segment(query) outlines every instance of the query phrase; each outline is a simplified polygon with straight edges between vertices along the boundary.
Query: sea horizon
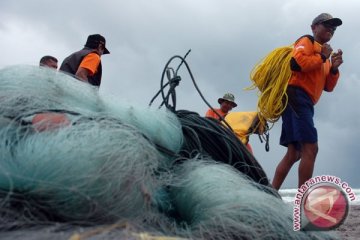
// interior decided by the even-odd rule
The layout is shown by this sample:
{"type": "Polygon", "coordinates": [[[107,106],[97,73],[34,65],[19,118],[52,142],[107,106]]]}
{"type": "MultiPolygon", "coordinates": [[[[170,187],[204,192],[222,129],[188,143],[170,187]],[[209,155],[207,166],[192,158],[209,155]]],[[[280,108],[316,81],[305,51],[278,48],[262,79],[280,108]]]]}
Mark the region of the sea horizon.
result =
{"type": "MultiPolygon", "coordinates": [[[[280,189],[279,192],[284,202],[289,203],[293,203],[293,202],[295,198],[296,192],[297,194],[298,189],[292,188],[294,189],[280,189]]],[[[352,205],[360,205],[360,188],[355,188],[351,191],[356,195],[355,200],[351,201],[348,196],[347,196],[349,200],[349,204],[352,205]]]]}

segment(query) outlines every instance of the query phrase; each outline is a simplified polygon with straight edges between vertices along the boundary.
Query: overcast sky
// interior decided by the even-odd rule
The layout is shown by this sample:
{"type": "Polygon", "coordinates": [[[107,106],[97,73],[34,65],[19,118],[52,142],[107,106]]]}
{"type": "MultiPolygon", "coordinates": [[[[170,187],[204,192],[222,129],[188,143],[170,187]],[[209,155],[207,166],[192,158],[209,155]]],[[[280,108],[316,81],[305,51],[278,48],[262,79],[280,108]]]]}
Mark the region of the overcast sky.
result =
{"type": "MultiPolygon", "coordinates": [[[[354,188],[360,188],[359,129],[360,110],[359,112],[360,69],[359,65],[360,41],[359,0],[198,0],[86,0],[81,1],[67,0],[56,1],[42,0],[0,0],[0,42],[2,46],[2,56],[0,60],[0,67],[17,64],[38,65],[39,59],[44,55],[52,55],[58,58],[60,62],[71,53],[82,48],[89,34],[100,33],[106,37],[107,47],[111,53],[102,57],[103,73],[101,92],[108,93],[138,104],[147,105],[155,93],[159,90],[161,74],[167,61],[174,55],[183,55],[191,48],[191,52],[187,58],[197,84],[205,97],[214,107],[218,107],[217,99],[227,92],[234,92],[238,106],[234,111],[252,111],[256,109],[257,96],[255,91],[244,91],[244,88],[251,85],[249,78],[250,71],[258,61],[274,48],[292,44],[300,35],[311,34],[310,25],[314,17],[323,12],[327,12],[343,20],[343,26],[339,27],[330,43],[334,49],[343,49],[344,64],[340,67],[341,77],[337,87],[333,93],[324,93],[315,108],[315,121],[319,136],[319,152],[316,162],[314,175],[328,174],[337,176],[354,188]]],[[[270,153],[265,151],[257,136],[253,136],[250,142],[253,146],[256,157],[271,179],[278,163],[287,149],[278,145],[281,125],[281,119],[270,132],[270,153]]],[[[191,110],[203,115],[207,108],[194,87],[184,67],[178,72],[183,79],[177,89],[177,109],[191,110]]],[[[297,188],[297,167],[293,167],[283,186],[287,188],[297,188]]],[[[177,67],[178,62],[174,62],[173,67],[177,67]]]]}

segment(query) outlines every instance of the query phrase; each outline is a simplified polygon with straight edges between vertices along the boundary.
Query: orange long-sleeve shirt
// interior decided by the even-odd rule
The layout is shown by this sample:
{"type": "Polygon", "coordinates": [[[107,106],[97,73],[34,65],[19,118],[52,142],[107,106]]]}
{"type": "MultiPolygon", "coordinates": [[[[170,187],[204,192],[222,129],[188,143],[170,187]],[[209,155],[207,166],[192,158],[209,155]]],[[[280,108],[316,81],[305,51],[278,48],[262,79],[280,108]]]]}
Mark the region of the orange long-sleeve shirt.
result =
{"type": "Polygon", "coordinates": [[[217,112],[219,115],[224,118],[226,115],[227,114],[220,109],[221,108],[217,108],[213,109],[216,111],[215,113],[210,107],[210,109],[208,109],[205,115],[207,117],[216,118],[214,119],[220,120],[219,116],[216,113],[217,112]]]}
{"type": "Polygon", "coordinates": [[[293,53],[293,57],[298,65],[301,67],[301,71],[293,71],[291,77],[289,81],[289,85],[297,86],[305,90],[305,91],[310,97],[315,105],[319,100],[321,95],[324,90],[330,92],[333,90],[336,85],[339,78],[339,72],[335,74],[330,73],[331,63],[328,59],[324,62],[321,56],[321,46],[318,42],[314,41],[314,43],[307,37],[303,37],[296,42],[294,48],[293,53]]]}

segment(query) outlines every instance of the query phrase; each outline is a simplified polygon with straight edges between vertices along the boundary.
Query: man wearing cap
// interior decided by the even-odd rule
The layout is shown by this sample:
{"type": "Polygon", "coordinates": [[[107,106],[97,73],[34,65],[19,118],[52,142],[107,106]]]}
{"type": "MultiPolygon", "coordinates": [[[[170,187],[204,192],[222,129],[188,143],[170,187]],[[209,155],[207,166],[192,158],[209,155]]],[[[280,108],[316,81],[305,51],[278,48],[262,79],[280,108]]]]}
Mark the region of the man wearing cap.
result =
{"type": "Polygon", "coordinates": [[[307,35],[302,37],[295,42],[290,64],[292,72],[292,75],[289,81],[287,90],[288,100],[288,104],[282,115],[282,131],[280,139],[280,144],[287,147],[287,152],[277,167],[272,184],[275,189],[279,189],[294,163],[300,160],[298,172],[298,187],[300,187],[308,180],[312,177],[316,157],[318,150],[318,142],[317,131],[314,125],[313,117],[314,115],[314,105],[318,102],[323,91],[331,92],[335,87],[339,78],[339,72],[338,68],[343,62],[341,48],[334,53],[332,48],[328,43],[332,38],[335,32],[336,28],[342,24],[341,19],[332,17],[329,13],[322,13],[313,20],[311,26],[313,36],[307,35]]]}
{"type": "MultiPolygon", "coordinates": [[[[230,122],[229,119],[225,120],[231,125],[234,124],[238,125],[239,123],[238,119],[236,119],[234,122],[234,118],[238,118],[237,117],[237,114],[236,117],[231,116],[233,114],[228,114],[232,109],[238,105],[235,102],[235,100],[234,95],[230,93],[226,93],[223,97],[218,99],[218,103],[220,104],[220,108],[215,108],[213,111],[210,107],[206,113],[205,116],[211,118],[218,119],[216,120],[222,121],[228,115],[228,118],[230,117],[231,118],[230,122]]],[[[254,153],[253,152],[252,148],[249,142],[249,137],[247,134],[246,137],[243,133],[239,134],[235,131],[235,135],[239,136],[240,141],[244,143],[250,153],[254,153]]]]}
{"type": "Polygon", "coordinates": [[[110,53],[106,47],[106,40],[102,35],[98,34],[94,34],[88,36],[86,43],[83,49],[72,54],[65,59],[61,65],[60,70],[73,75],[80,80],[87,82],[95,86],[100,86],[101,82],[102,70],[101,59],[101,55],[110,53]]]}
{"type": "Polygon", "coordinates": [[[228,112],[232,110],[232,108],[236,107],[237,105],[235,102],[235,100],[234,95],[230,93],[226,93],[223,97],[218,99],[218,103],[220,104],[220,108],[215,108],[214,111],[212,109],[208,109],[205,116],[208,117],[214,118],[218,120],[222,120],[228,113],[228,112]]]}

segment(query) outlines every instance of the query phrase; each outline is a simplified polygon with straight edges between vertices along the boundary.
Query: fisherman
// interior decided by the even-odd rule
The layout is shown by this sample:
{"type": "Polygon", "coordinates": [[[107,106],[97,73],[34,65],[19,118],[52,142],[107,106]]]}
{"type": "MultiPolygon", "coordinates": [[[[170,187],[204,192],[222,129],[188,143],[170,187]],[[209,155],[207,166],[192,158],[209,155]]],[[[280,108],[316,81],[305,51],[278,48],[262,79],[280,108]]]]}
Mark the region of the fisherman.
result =
{"type": "MultiPolygon", "coordinates": [[[[232,128],[237,128],[234,132],[241,142],[246,146],[250,153],[254,154],[252,148],[249,142],[249,130],[252,126],[252,120],[249,124],[249,118],[247,113],[240,113],[241,112],[235,113],[230,113],[231,110],[237,106],[234,95],[231,93],[225,93],[223,97],[218,99],[218,103],[220,104],[220,108],[215,108],[213,111],[211,108],[207,111],[205,116],[207,117],[216,119],[220,121],[225,120],[229,123],[232,128]],[[237,117],[241,114],[241,117],[237,117]],[[244,115],[245,117],[247,119],[244,119],[244,115]]],[[[253,113],[248,113],[251,115],[253,113]]]]}
{"type": "Polygon", "coordinates": [[[223,120],[228,113],[234,108],[238,105],[235,102],[235,98],[233,94],[231,93],[225,93],[223,97],[218,99],[218,103],[220,104],[220,108],[215,108],[214,110],[210,108],[211,109],[208,109],[205,115],[207,117],[213,118],[219,120],[223,120]]]}
{"type": "Polygon", "coordinates": [[[312,177],[316,157],[318,150],[318,144],[317,131],[314,125],[313,117],[314,115],[314,106],[319,100],[323,90],[330,92],[334,89],[339,78],[339,67],[343,62],[341,48],[334,53],[332,48],[328,43],[332,38],[337,27],[342,25],[342,20],[334,17],[327,13],[322,13],[312,20],[311,28],[314,36],[305,36],[296,41],[292,54],[291,64],[292,74],[289,81],[287,90],[288,100],[288,104],[282,115],[282,131],[280,139],[280,144],[287,147],[287,152],[276,168],[275,175],[272,184],[275,189],[279,189],[294,163],[300,160],[299,169],[298,187],[301,187],[306,181],[312,177]]]}
{"type": "Polygon", "coordinates": [[[39,66],[53,68],[53,69],[57,69],[58,67],[58,61],[55,57],[47,55],[45,56],[44,56],[40,59],[39,66]]]}
{"type": "Polygon", "coordinates": [[[102,35],[98,34],[94,34],[88,36],[87,40],[83,49],[72,54],[66,58],[64,60],[61,65],[60,70],[69,73],[73,75],[77,78],[82,81],[87,82],[92,85],[99,87],[101,83],[102,72],[101,57],[102,55],[110,53],[106,47],[106,40],[102,35]]]}

